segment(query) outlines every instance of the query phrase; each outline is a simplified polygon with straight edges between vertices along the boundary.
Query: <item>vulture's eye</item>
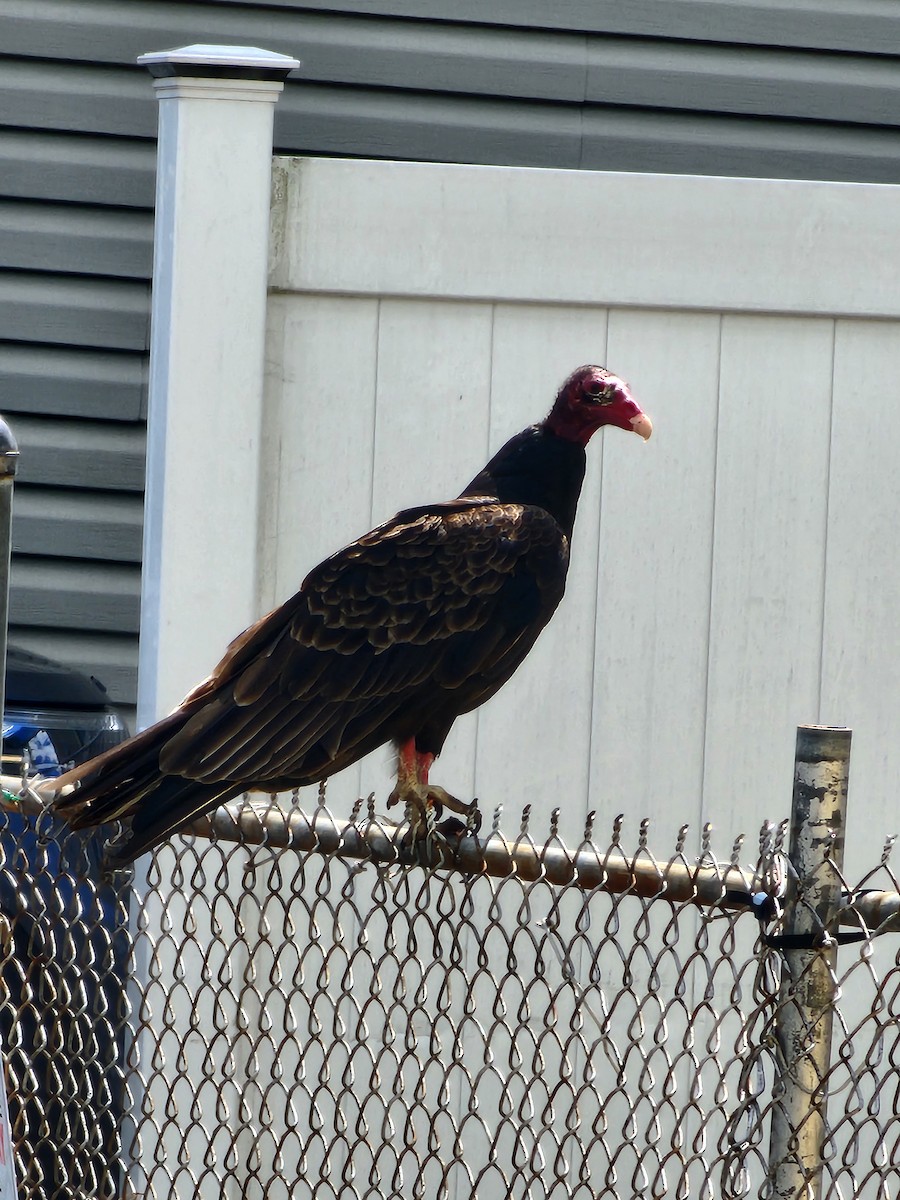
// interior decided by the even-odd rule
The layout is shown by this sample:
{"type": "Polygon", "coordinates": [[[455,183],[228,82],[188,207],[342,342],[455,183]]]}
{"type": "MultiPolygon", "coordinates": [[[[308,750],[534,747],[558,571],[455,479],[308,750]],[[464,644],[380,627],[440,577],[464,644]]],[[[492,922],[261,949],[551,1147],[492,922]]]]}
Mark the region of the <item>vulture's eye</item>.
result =
{"type": "Polygon", "coordinates": [[[611,386],[595,381],[585,384],[584,394],[587,401],[591,403],[602,404],[607,404],[611,403],[614,397],[614,390],[611,386]]]}

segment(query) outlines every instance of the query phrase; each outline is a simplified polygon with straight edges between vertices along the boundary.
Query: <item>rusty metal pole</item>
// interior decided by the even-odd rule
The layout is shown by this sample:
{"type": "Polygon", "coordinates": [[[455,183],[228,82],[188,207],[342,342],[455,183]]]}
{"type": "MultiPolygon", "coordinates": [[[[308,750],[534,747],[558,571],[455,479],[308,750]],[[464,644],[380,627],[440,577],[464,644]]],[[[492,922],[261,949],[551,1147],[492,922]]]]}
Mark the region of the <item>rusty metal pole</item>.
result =
{"type": "Polygon", "coordinates": [[[820,1200],[823,1170],[822,1150],[826,1131],[827,1080],[830,1064],[837,956],[836,932],[842,891],[839,873],[843,860],[851,731],[840,727],[800,726],[797,733],[789,854],[793,868],[785,899],[783,934],[779,940],[785,957],[774,1028],[782,1071],[774,1086],[769,1165],[771,1195],[781,1200],[820,1200]]]}

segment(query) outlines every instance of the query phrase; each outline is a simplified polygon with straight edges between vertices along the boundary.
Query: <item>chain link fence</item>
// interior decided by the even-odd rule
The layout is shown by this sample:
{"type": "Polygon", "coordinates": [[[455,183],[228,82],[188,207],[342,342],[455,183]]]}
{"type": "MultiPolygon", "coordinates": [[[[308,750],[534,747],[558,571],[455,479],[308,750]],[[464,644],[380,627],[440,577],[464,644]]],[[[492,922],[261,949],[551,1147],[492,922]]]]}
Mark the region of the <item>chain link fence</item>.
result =
{"type": "MultiPolygon", "coordinates": [[[[102,876],[102,837],[68,834],[47,814],[2,813],[0,1015],[20,1195],[24,1198],[240,1197],[249,1200],[431,1198],[774,1197],[773,1127],[786,1110],[786,1081],[817,1032],[802,1020],[785,1043],[784,1013],[795,1013],[812,963],[832,955],[831,1065],[807,1087],[808,1111],[824,1116],[822,1191],[810,1174],[788,1195],[887,1199],[900,1193],[900,964],[892,937],[900,891],[887,851],[859,890],[847,887],[834,860],[827,868],[842,890],[841,917],[798,948],[784,931],[780,898],[787,889],[782,826],[765,826],[758,848],[737,843],[719,860],[705,836],[700,859],[688,860],[683,837],[665,858],[651,852],[647,827],[630,831],[619,818],[607,835],[589,825],[580,846],[566,848],[555,827],[538,840],[525,819],[517,838],[468,837],[455,857],[444,846],[413,847],[364,805],[343,823],[330,815],[323,796],[309,817],[271,801],[222,809],[193,836],[182,836],[131,871],[102,876]]],[[[804,1117],[789,1132],[781,1156],[799,1159],[804,1117]]]]}

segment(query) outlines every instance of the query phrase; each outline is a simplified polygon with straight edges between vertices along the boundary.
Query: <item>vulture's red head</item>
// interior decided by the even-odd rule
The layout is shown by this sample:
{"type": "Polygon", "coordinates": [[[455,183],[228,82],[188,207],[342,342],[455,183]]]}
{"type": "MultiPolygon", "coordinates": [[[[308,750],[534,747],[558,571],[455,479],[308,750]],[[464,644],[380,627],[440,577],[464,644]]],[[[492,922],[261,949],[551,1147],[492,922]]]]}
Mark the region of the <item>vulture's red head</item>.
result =
{"type": "Polygon", "coordinates": [[[603,425],[614,425],[626,430],[635,432],[645,439],[651,436],[652,424],[632,396],[629,387],[623,380],[606,369],[595,365],[585,365],[575,370],[565,381],[561,387],[544,425],[559,437],[585,445],[593,434],[603,425]]]}

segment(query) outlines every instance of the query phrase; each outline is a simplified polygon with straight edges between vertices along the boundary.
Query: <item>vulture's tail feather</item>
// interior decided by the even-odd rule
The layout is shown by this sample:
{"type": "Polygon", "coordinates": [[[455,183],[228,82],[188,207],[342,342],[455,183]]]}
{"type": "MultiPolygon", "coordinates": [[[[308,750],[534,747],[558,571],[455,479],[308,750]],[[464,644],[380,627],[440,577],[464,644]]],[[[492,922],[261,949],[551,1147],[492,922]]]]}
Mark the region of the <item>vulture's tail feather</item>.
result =
{"type": "Polygon", "coordinates": [[[107,854],[108,863],[114,867],[126,865],[141,855],[153,849],[173,834],[182,829],[194,819],[241,793],[244,789],[233,784],[202,784],[176,776],[165,776],[136,812],[132,820],[127,841],[111,846],[107,854]]]}
{"type": "Polygon", "coordinates": [[[134,737],[53,780],[54,810],[75,828],[92,827],[119,820],[131,823],[128,841],[110,849],[110,861],[116,865],[123,865],[155,846],[201,813],[215,807],[217,801],[229,799],[245,789],[230,782],[205,783],[179,775],[162,775],[159,765],[160,749],[186,721],[185,713],[177,711],[134,737]]]}
{"type": "Polygon", "coordinates": [[[184,715],[177,712],[126,741],[65,773],[53,782],[54,808],[75,828],[94,826],[117,819],[127,819],[141,799],[160,781],[159,754],[162,746],[184,721],[184,715]]]}

